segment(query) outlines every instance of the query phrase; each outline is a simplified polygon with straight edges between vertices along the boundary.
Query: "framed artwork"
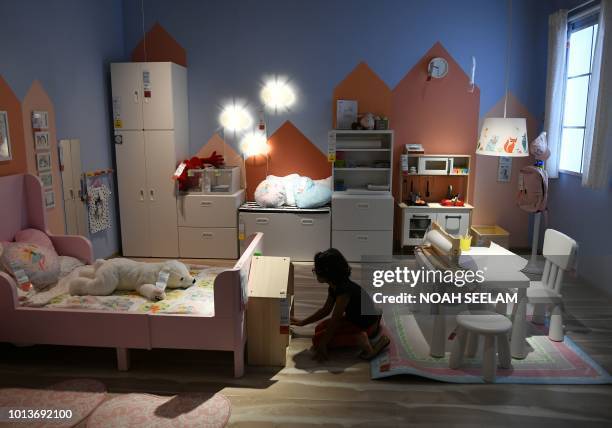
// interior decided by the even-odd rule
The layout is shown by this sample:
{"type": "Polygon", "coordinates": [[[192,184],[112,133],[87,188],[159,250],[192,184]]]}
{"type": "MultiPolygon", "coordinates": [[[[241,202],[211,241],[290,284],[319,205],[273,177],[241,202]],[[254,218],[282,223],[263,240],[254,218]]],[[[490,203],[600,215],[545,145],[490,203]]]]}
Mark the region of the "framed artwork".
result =
{"type": "Polygon", "coordinates": [[[45,206],[47,209],[54,208],[55,206],[55,195],[53,190],[46,190],[44,194],[45,206]]]}
{"type": "Polygon", "coordinates": [[[44,189],[45,188],[52,188],[53,184],[53,176],[51,172],[45,172],[39,174],[39,177],[42,183],[44,189]]]}
{"type": "Polygon", "coordinates": [[[12,159],[12,155],[11,151],[9,131],[8,116],[7,111],[0,111],[0,161],[7,161],[12,159]]]}
{"type": "Polygon", "coordinates": [[[39,172],[50,171],[51,169],[51,154],[52,153],[49,152],[45,153],[37,153],[36,155],[36,159],[37,169],[39,172]]]}
{"type": "Polygon", "coordinates": [[[509,182],[511,177],[512,165],[512,157],[499,157],[498,174],[498,182],[509,182]]]}
{"type": "Polygon", "coordinates": [[[32,128],[37,129],[48,129],[48,112],[44,111],[33,111],[32,114],[32,128]]]}
{"type": "Polygon", "coordinates": [[[35,141],[35,147],[36,151],[46,150],[50,150],[50,146],[49,133],[46,131],[38,131],[34,133],[35,141]]]}

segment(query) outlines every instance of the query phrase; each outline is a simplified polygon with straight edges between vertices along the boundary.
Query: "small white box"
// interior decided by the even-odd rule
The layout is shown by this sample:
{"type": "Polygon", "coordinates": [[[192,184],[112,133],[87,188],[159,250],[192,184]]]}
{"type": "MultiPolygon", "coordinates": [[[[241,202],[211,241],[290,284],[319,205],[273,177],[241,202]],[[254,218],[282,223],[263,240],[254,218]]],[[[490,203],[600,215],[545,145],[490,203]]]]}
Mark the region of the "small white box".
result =
{"type": "Polygon", "coordinates": [[[358,113],[358,102],[354,100],[337,100],[336,129],[351,129],[352,124],[357,121],[358,113]]]}

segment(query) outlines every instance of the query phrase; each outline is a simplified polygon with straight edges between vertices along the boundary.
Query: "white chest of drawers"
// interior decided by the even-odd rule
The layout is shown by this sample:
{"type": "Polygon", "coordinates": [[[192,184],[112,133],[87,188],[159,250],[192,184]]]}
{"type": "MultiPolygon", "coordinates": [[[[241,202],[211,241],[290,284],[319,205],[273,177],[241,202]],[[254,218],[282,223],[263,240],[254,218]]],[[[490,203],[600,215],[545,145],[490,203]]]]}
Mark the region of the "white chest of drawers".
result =
{"type": "MultiPolygon", "coordinates": [[[[316,252],[327,250],[330,246],[331,216],[329,207],[309,209],[301,209],[289,207],[273,208],[263,208],[254,203],[248,203],[239,209],[239,228],[245,237],[257,232],[264,232],[263,254],[269,256],[290,257],[292,261],[312,261],[316,252]]],[[[241,241],[241,253],[244,249],[243,241],[241,241]]]]}
{"type": "Polygon", "coordinates": [[[362,261],[362,256],[391,256],[393,248],[393,218],[394,200],[391,194],[359,195],[349,194],[342,192],[334,192],[332,199],[332,246],[341,251],[348,261],[358,262],[362,261]]]}
{"type": "Polygon", "coordinates": [[[179,254],[181,258],[213,258],[234,259],[238,258],[238,219],[237,212],[240,205],[244,202],[245,196],[244,189],[232,194],[215,195],[189,194],[178,196],[177,205],[179,233],[179,254]]]}

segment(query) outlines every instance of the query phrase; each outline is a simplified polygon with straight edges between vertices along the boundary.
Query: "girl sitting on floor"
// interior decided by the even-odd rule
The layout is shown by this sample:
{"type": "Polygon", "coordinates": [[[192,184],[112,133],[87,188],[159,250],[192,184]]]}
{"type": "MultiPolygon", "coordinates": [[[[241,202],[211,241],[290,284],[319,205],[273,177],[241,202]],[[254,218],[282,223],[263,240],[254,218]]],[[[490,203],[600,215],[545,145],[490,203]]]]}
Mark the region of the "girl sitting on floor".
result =
{"type": "Polygon", "coordinates": [[[323,307],[310,316],[302,320],[291,318],[292,324],[302,326],[321,320],[332,313],[332,317],[317,324],[313,341],[314,359],[321,362],[328,358],[328,349],[344,347],[359,346],[362,350],[359,357],[369,360],[376,356],[389,345],[390,339],[383,334],[372,344],[371,340],[378,334],[382,316],[380,311],[376,308],[372,299],[361,287],[350,279],[351,269],[343,255],[337,249],[331,248],[315,255],[313,272],[319,283],[325,283],[329,285],[327,299],[323,307]]]}

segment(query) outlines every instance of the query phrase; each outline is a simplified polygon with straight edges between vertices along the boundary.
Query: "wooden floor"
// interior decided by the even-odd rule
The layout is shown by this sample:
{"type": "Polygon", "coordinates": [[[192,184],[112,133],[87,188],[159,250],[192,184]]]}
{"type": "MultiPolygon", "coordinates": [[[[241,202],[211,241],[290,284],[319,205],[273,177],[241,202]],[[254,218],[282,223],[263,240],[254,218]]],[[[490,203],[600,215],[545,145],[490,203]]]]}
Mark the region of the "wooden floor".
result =
{"type": "MultiPolygon", "coordinates": [[[[106,384],[111,396],[131,392],[146,392],[160,394],[174,394],[186,391],[221,392],[232,401],[231,425],[248,427],[269,426],[342,426],[389,427],[413,425],[440,426],[612,426],[612,386],[480,385],[460,385],[439,383],[409,376],[379,381],[370,380],[368,364],[357,360],[353,350],[334,353],[327,364],[320,366],[311,361],[308,349],[313,327],[297,328],[287,356],[287,366],[284,370],[251,368],[242,379],[232,379],[232,354],[219,352],[167,350],[137,351],[132,352],[132,369],[128,372],[117,372],[115,365],[115,351],[110,349],[39,346],[19,348],[6,344],[0,346],[0,385],[38,387],[69,378],[82,377],[95,378],[106,384]]],[[[566,304],[568,335],[607,370],[612,372],[612,299],[595,289],[571,281],[564,290],[566,304]]],[[[296,264],[296,315],[300,317],[312,313],[326,298],[326,287],[316,283],[312,277],[310,264],[296,264]]],[[[213,262],[217,265],[231,266],[233,262],[213,262]]]]}

